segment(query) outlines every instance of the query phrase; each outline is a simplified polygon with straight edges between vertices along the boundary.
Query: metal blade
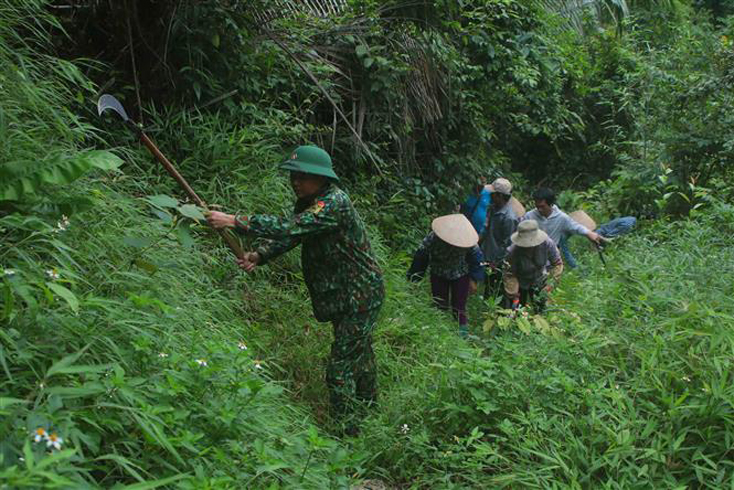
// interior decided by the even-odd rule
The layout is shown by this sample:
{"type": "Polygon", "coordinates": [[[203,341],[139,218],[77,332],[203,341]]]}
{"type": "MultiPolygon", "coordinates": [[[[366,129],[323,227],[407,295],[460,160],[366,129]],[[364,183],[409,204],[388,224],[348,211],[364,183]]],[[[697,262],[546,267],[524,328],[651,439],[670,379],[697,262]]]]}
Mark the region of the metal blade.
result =
{"type": "Polygon", "coordinates": [[[124,108],[120,102],[113,96],[108,94],[103,94],[99,99],[97,104],[98,110],[98,114],[101,116],[105,110],[110,109],[116,112],[124,120],[122,121],[128,122],[129,118],[124,108]]]}
{"type": "Polygon", "coordinates": [[[605,268],[607,267],[607,265],[603,252],[603,247],[602,247],[597,244],[596,247],[600,258],[602,263],[605,268]]]}

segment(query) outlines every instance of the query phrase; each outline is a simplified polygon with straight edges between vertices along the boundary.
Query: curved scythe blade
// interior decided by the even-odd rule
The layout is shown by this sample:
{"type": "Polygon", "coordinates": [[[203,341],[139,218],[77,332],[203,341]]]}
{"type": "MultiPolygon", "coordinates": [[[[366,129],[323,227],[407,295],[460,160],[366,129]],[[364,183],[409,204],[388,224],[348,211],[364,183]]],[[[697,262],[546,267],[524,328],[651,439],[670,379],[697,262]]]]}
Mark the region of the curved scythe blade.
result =
{"type": "Polygon", "coordinates": [[[120,102],[113,96],[108,94],[103,94],[98,100],[97,106],[100,117],[105,110],[110,109],[117,113],[124,120],[122,121],[128,122],[129,118],[124,108],[120,102]]]}

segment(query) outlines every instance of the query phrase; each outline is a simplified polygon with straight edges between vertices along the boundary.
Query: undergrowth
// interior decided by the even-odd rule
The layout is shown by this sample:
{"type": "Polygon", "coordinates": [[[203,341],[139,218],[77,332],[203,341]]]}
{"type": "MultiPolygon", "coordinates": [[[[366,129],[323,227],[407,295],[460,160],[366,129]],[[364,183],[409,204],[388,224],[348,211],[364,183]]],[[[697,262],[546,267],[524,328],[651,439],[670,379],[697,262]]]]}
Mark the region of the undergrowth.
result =
{"type": "MultiPolygon", "coordinates": [[[[313,321],[296,252],[248,275],[239,272],[227,250],[218,243],[147,153],[111,122],[100,123],[110,134],[104,143],[84,118],[64,108],[47,117],[43,105],[92,107],[92,86],[85,81],[79,93],[65,89],[81,73],[47,59],[23,64],[31,49],[17,37],[0,46],[2,65],[0,136],[5,144],[0,169],[19,175],[45,168],[48,178],[29,179],[22,192],[6,191],[0,222],[0,488],[347,488],[361,479],[376,478],[399,488],[732,488],[732,359],[734,315],[731,274],[734,252],[726,239],[734,230],[734,209],[712,198],[688,220],[646,222],[643,229],[610,245],[605,268],[590,251],[579,253],[584,268],[567,272],[542,322],[496,321],[496,308],[471,298],[472,340],[459,339],[454,321],[430,305],[427,284],[404,281],[410,249],[426,230],[431,214],[409,192],[380,195],[379,179],[400,179],[388,176],[344,184],[364,218],[387,280],[387,296],[375,337],[379,374],[379,405],[366,420],[359,437],[338,439],[331,434],[323,375],[331,337],[330,326],[313,321]],[[95,163],[82,156],[116,145],[120,160],[107,152],[95,163]],[[73,162],[73,173],[58,173],[59,162],[73,162]]],[[[150,110],[150,131],[207,201],[231,210],[286,213],[293,201],[285,178],[274,167],[305,126],[294,116],[243,105],[252,115],[252,124],[234,129],[218,116],[150,110]]]]}
{"type": "MultiPolygon", "coordinates": [[[[459,340],[452,320],[430,307],[425,284],[407,284],[402,277],[409,256],[389,250],[374,227],[371,232],[388,280],[388,300],[379,322],[376,343],[380,374],[380,405],[357,438],[340,441],[329,436],[323,371],[331,335],[327,326],[313,321],[295,253],[248,277],[237,272],[226,250],[216,246],[203,227],[192,223],[189,240],[182,240],[175,227],[182,217],[154,206],[157,189],[123,172],[79,180],[72,189],[97,196],[96,210],[72,216],[65,232],[30,217],[9,216],[2,219],[4,248],[2,253],[4,301],[2,339],[3,399],[2,480],[7,487],[111,486],[146,481],[186,488],[289,487],[344,487],[352,477],[378,477],[399,486],[451,488],[487,486],[570,487],[701,486],[719,488],[730,483],[732,305],[730,280],[721,270],[734,259],[720,230],[734,228],[730,207],[723,205],[690,221],[654,224],[610,247],[605,269],[594,255],[581,253],[584,269],[567,273],[547,315],[556,334],[524,333],[513,327],[483,332],[482,325],[494,309],[472,298],[474,342],[459,340]],[[40,427],[65,439],[59,452],[33,440],[32,432],[40,427]]],[[[260,189],[252,188],[236,204],[256,208],[260,189]]],[[[262,173],[263,186],[283,180],[272,168],[262,173]]],[[[287,193],[274,197],[285,208],[287,193]]],[[[141,167],[147,158],[133,154],[141,167]]]]}

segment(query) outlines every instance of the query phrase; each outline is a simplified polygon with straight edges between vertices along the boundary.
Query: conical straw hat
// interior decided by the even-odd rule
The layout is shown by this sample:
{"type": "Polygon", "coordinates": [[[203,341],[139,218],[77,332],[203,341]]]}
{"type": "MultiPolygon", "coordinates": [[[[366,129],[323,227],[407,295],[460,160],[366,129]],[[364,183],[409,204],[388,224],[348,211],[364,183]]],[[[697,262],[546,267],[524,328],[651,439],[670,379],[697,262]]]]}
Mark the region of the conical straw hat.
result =
{"type": "Polygon", "coordinates": [[[591,231],[595,230],[597,226],[595,222],[587,213],[582,210],[578,210],[569,214],[569,217],[578,223],[584,226],[591,231]]]}
{"type": "Polygon", "coordinates": [[[439,217],[433,220],[432,225],[432,229],[437,236],[445,242],[451,245],[462,248],[468,248],[477,244],[479,238],[476,231],[468,219],[462,214],[452,214],[439,217]]]}
{"type": "Polygon", "coordinates": [[[529,219],[521,222],[518,226],[516,232],[511,235],[511,241],[519,247],[528,248],[537,246],[543,243],[548,237],[546,233],[538,228],[538,224],[536,220],[529,219]]]}
{"type": "Polygon", "coordinates": [[[513,196],[512,198],[511,196],[509,203],[515,213],[516,217],[520,218],[526,214],[526,211],[524,207],[518,199],[517,199],[513,196]]]}

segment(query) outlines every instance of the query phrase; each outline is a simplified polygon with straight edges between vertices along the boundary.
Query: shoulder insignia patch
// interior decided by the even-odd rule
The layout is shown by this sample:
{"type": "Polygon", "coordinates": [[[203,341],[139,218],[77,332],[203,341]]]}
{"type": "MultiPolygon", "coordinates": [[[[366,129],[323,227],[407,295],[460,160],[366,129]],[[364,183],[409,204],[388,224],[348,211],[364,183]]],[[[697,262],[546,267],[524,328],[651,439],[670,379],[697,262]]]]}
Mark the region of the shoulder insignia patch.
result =
{"type": "Polygon", "coordinates": [[[324,201],[318,201],[308,208],[306,211],[314,214],[318,214],[326,205],[324,201]]]}

